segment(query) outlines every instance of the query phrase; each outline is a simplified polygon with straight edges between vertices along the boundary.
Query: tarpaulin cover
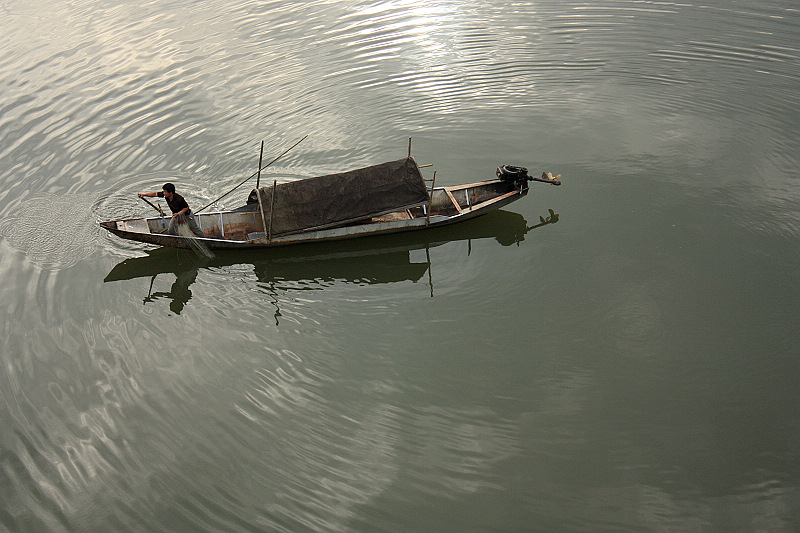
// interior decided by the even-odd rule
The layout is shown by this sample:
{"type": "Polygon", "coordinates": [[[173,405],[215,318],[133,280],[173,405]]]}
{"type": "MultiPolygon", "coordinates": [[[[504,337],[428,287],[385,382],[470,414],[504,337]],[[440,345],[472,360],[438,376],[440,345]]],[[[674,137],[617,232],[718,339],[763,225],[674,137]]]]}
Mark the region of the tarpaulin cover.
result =
{"type": "Polygon", "coordinates": [[[272,185],[258,189],[259,200],[265,223],[270,228],[273,236],[331,227],[427,203],[428,192],[416,162],[411,157],[342,173],[276,184],[274,198],[272,185]]]}

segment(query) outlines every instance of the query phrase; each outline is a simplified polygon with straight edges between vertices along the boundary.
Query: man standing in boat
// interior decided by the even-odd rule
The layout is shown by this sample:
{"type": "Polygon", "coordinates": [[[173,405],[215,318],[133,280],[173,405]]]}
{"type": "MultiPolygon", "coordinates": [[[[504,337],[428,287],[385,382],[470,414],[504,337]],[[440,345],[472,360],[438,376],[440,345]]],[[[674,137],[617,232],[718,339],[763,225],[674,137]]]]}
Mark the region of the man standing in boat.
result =
{"type": "Polygon", "coordinates": [[[174,235],[180,235],[178,224],[186,224],[193,234],[198,237],[205,237],[205,234],[200,229],[188,204],[182,196],[176,193],[174,184],[170,183],[165,183],[161,191],[157,191],[145,193],[138,193],[138,198],[149,197],[160,197],[165,198],[169,207],[173,214],[168,229],[168,233],[174,235]]]}

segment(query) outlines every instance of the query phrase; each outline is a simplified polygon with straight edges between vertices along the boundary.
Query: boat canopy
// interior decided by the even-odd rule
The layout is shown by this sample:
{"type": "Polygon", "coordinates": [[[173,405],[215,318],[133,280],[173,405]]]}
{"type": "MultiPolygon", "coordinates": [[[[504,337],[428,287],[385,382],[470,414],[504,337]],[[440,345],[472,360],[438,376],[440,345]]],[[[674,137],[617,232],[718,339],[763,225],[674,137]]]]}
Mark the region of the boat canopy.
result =
{"type": "Polygon", "coordinates": [[[277,184],[273,189],[273,185],[258,188],[258,199],[266,228],[274,236],[333,227],[425,204],[429,201],[429,195],[418,166],[412,157],[345,172],[277,184]]]}

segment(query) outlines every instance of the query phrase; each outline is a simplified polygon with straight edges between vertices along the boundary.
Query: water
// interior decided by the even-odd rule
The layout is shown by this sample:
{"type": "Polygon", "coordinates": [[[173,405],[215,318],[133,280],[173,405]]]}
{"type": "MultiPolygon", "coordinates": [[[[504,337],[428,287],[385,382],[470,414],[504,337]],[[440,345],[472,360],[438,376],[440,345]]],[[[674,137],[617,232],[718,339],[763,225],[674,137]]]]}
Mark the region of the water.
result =
{"type": "MultiPolygon", "coordinates": [[[[5,1],[0,15],[0,531],[517,531],[590,530],[795,531],[800,529],[800,415],[797,336],[800,241],[800,91],[800,10],[793,2],[709,1],[682,3],[610,0],[594,2],[185,2],[132,3],[5,1]],[[96,221],[151,213],[135,195],[172,180],[193,207],[207,204],[255,170],[262,138],[267,161],[308,133],[309,138],[266,171],[262,179],[295,179],[402,158],[410,136],[418,162],[435,164],[438,185],[485,179],[503,162],[564,175],[561,188],[534,183],[528,197],[480,220],[426,234],[276,251],[201,255],[125,242],[98,229],[96,221]]],[[[218,207],[237,207],[247,191],[220,200],[218,207]]]]}

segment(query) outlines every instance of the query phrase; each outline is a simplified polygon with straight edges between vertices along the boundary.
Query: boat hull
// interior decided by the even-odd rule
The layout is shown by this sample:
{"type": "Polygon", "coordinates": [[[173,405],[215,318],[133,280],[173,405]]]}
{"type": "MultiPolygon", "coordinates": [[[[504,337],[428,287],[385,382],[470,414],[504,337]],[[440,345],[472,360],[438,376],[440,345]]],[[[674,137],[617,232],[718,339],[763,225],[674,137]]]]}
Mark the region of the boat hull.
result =
{"type": "Polygon", "coordinates": [[[263,230],[268,224],[260,218],[260,213],[242,208],[232,211],[196,215],[202,229],[210,236],[205,238],[188,237],[166,234],[168,218],[133,219],[101,222],[100,226],[123,239],[174,248],[196,248],[199,242],[210,250],[219,249],[272,248],[304,243],[333,241],[420,230],[454,224],[471,219],[501,208],[526,195],[529,189],[526,183],[514,183],[501,180],[490,180],[485,182],[433,189],[429,206],[401,212],[339,227],[307,231],[285,235],[269,235],[263,230]],[[234,237],[230,238],[231,228],[235,228],[234,237]]]}

